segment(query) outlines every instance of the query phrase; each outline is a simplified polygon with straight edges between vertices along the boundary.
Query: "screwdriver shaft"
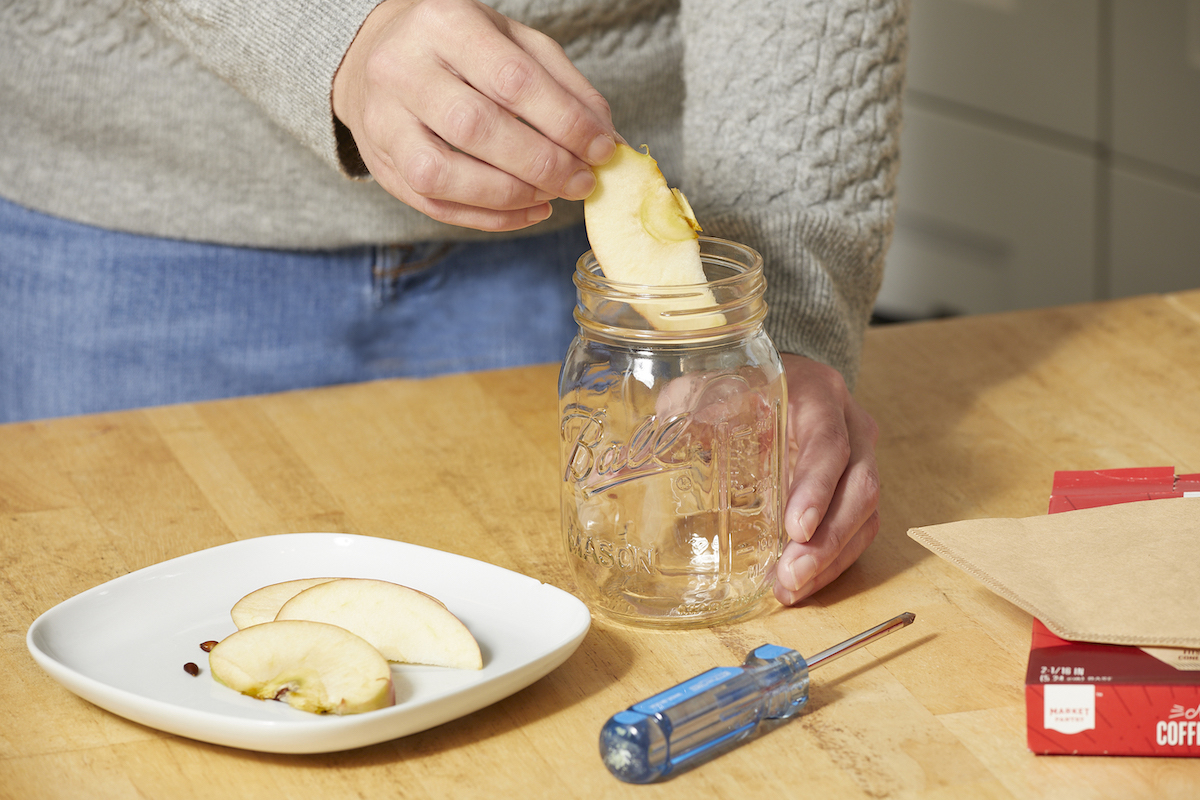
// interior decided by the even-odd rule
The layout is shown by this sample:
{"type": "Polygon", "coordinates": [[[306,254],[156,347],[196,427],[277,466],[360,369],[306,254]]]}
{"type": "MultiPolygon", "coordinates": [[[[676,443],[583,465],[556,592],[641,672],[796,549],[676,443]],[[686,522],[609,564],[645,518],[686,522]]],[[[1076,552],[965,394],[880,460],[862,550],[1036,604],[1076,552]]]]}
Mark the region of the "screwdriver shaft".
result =
{"type": "Polygon", "coordinates": [[[881,624],[861,633],[841,643],[820,652],[807,660],[809,672],[824,663],[828,663],[912,623],[915,619],[915,615],[909,611],[881,624]]]}

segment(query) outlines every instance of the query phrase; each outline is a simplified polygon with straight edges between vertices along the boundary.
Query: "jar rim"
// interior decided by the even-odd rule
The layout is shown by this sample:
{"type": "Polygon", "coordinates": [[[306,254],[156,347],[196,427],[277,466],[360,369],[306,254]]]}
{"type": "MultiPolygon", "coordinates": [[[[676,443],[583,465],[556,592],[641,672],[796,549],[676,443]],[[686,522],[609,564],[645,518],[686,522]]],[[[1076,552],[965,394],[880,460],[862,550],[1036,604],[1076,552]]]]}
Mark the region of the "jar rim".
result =
{"type": "Polygon", "coordinates": [[[611,286],[621,290],[633,289],[642,291],[629,292],[636,295],[653,296],[662,291],[694,289],[699,286],[709,287],[743,280],[746,274],[763,271],[763,258],[754,248],[731,240],[702,235],[697,237],[701,247],[701,257],[739,270],[727,276],[707,281],[702,284],[682,284],[668,287],[617,281],[604,276],[599,263],[591,249],[582,254],[576,262],[577,278],[581,273],[601,285],[611,286]],[[741,260],[722,254],[723,250],[743,256],[741,260]]]}
{"type": "Polygon", "coordinates": [[[574,282],[579,291],[574,315],[581,329],[613,339],[665,342],[693,342],[722,339],[743,334],[760,325],[765,316],[763,262],[761,255],[750,246],[717,237],[701,236],[699,240],[701,257],[710,279],[706,283],[659,286],[620,282],[605,277],[593,251],[586,251],[577,261],[574,282]]]}

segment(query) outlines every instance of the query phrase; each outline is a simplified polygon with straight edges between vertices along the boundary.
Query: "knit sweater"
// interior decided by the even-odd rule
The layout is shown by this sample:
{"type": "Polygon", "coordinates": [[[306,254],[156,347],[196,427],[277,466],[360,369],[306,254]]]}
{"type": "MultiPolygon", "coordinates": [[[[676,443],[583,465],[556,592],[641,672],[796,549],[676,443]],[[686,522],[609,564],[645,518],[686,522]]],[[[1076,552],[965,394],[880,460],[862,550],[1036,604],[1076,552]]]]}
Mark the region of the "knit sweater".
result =
{"type": "MultiPolygon", "coordinates": [[[[330,111],[331,80],[357,30],[378,0],[260,2],[256,0],[0,0],[0,196],[33,209],[87,224],[140,234],[256,247],[310,249],[442,239],[476,239],[490,235],[437,223],[394,199],[364,175],[351,138],[330,111]]],[[[780,350],[807,355],[838,368],[853,385],[864,331],[878,286],[893,221],[908,0],[491,0],[490,6],[555,38],[584,75],[610,101],[617,130],[633,145],[647,144],[670,182],[684,190],[706,232],[758,248],[767,264],[768,330],[780,350]]],[[[581,220],[581,203],[558,203],[551,219],[522,233],[536,233],[581,220]]]]}

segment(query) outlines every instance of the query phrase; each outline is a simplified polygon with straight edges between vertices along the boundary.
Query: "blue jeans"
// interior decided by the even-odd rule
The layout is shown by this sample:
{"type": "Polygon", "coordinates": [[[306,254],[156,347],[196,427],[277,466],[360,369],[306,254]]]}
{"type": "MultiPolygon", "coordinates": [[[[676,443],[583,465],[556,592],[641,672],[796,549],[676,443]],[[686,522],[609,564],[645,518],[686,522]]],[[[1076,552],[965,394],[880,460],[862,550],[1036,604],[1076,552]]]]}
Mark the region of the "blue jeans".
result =
{"type": "Polygon", "coordinates": [[[415,377],[561,360],[575,332],[573,264],[588,247],[582,226],[539,236],[479,243],[423,243],[413,246],[365,246],[333,251],[277,251],[175,241],[108,231],[39,214],[0,199],[0,422],[194,401],[400,376],[415,377]]]}

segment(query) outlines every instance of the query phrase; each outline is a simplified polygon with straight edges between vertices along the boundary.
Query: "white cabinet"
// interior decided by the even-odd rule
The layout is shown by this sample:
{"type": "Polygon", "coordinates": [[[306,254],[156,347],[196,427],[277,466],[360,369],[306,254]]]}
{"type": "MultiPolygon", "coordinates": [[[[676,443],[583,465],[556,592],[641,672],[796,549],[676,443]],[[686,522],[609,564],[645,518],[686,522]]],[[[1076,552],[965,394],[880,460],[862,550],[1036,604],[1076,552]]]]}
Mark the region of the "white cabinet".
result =
{"type": "Polygon", "coordinates": [[[1114,3],[1113,50],[1111,224],[1111,289],[1113,296],[1160,292],[1200,286],[1200,0],[1126,0],[1114,3]]]}
{"type": "Polygon", "coordinates": [[[1093,293],[1095,166],[1090,158],[1010,134],[913,107],[906,112],[898,221],[885,278],[886,297],[906,316],[930,316],[946,313],[986,313],[1026,306],[1033,296],[1048,305],[1085,301],[1093,293]],[[907,271],[892,270],[893,262],[908,265],[907,271]]]}
{"type": "Polygon", "coordinates": [[[1128,156],[1185,173],[1200,180],[1200,0],[1124,0],[1113,3],[1112,64],[1112,148],[1119,155],[1128,156]]]}
{"type": "Polygon", "coordinates": [[[908,84],[911,90],[1076,136],[1095,139],[1097,132],[1099,5],[1095,0],[912,0],[908,84]]]}
{"type": "Polygon", "coordinates": [[[1193,191],[1131,171],[1115,168],[1112,173],[1111,278],[1111,296],[1118,297],[1200,287],[1200,191],[1193,191]]]}
{"type": "Polygon", "coordinates": [[[905,318],[950,313],[981,313],[1199,287],[1200,283],[1200,0],[912,0],[909,65],[896,231],[877,307],[882,316],[905,318]]]}

